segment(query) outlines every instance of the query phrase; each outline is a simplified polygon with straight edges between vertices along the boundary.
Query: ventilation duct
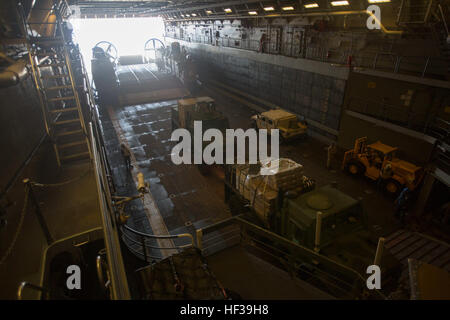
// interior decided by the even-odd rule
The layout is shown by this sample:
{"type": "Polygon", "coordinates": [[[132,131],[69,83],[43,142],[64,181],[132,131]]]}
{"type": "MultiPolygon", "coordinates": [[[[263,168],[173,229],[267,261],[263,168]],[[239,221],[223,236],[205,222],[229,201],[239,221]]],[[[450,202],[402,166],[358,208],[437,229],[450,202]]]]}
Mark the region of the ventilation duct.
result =
{"type": "Polygon", "coordinates": [[[23,59],[21,59],[16,61],[8,67],[2,71],[0,71],[0,86],[1,88],[6,87],[13,86],[17,84],[28,75],[28,71],[26,67],[27,65],[27,60],[23,59]]]}

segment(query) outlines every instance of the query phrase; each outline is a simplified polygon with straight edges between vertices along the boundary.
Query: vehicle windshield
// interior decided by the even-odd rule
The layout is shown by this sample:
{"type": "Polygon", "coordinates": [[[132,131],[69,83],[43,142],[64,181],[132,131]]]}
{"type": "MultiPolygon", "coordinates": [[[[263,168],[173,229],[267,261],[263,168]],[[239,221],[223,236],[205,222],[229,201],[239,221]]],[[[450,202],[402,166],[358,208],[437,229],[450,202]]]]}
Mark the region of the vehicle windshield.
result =
{"type": "Polygon", "coordinates": [[[279,125],[283,127],[289,128],[290,129],[294,129],[298,128],[298,122],[296,117],[292,117],[292,118],[283,119],[279,121],[279,125]]]}
{"type": "Polygon", "coordinates": [[[215,111],[215,106],[214,102],[199,102],[195,105],[194,110],[197,112],[210,112],[215,111]]]}
{"type": "Polygon", "coordinates": [[[358,204],[342,212],[329,216],[323,220],[322,227],[322,235],[324,243],[331,241],[336,238],[342,236],[349,234],[360,229],[364,228],[365,224],[364,217],[362,213],[362,208],[360,204],[358,204]]]}
{"type": "Polygon", "coordinates": [[[393,151],[389,153],[387,155],[386,153],[386,158],[388,161],[392,161],[392,159],[396,157],[396,151],[393,151]]]}

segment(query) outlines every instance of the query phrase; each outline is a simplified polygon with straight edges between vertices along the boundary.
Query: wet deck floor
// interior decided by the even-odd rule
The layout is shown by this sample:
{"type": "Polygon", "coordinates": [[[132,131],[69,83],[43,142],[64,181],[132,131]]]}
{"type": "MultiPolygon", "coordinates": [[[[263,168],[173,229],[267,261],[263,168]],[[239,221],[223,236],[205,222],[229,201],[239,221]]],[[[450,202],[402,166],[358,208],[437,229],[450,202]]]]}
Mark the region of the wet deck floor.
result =
{"type": "MultiPolygon", "coordinates": [[[[207,176],[202,175],[195,165],[174,165],[169,157],[174,143],[169,140],[171,133],[171,114],[170,106],[176,104],[175,100],[115,108],[109,107],[101,110],[101,116],[108,156],[110,160],[118,195],[129,195],[136,194],[136,185],[133,178],[140,170],[150,184],[150,191],[158,212],[148,212],[140,200],[136,200],[129,208],[130,217],[129,224],[139,231],[156,234],[164,234],[164,230],[160,230],[150,223],[153,214],[159,214],[167,233],[176,234],[187,232],[194,233],[195,229],[229,217],[230,213],[223,200],[223,184],[220,170],[214,170],[207,176]],[[124,143],[131,149],[134,168],[131,173],[125,168],[125,164],[120,152],[120,143],[124,143]]],[[[339,170],[339,156],[334,163],[334,170],[326,170],[326,144],[309,137],[306,141],[298,141],[280,146],[280,155],[294,160],[304,165],[306,175],[316,180],[318,187],[335,181],[343,191],[356,198],[362,198],[371,225],[378,225],[380,235],[387,235],[398,229],[399,225],[393,216],[393,200],[378,192],[374,183],[363,179],[353,179],[339,170]]],[[[256,272],[257,266],[265,262],[253,261],[239,246],[218,253],[208,258],[216,275],[246,298],[270,298],[279,297],[297,299],[316,297],[310,289],[292,287],[287,291],[279,294],[274,291],[280,283],[289,283],[280,273],[271,277],[272,285],[264,281],[264,272],[256,272]],[[264,282],[269,289],[264,289],[264,282]]],[[[209,95],[217,101],[217,106],[229,119],[232,128],[248,128],[253,110],[213,90],[204,87],[198,95],[209,95]]],[[[271,273],[275,270],[264,270],[271,273]]]]}
{"type": "Polygon", "coordinates": [[[159,72],[155,64],[143,64],[141,65],[133,65],[117,66],[116,73],[120,84],[119,89],[119,101],[122,106],[142,104],[146,103],[171,99],[176,99],[180,97],[188,95],[189,91],[185,89],[180,81],[175,76],[165,72],[159,72]]]}
{"type": "MultiPolygon", "coordinates": [[[[229,216],[229,211],[223,200],[223,185],[221,179],[222,173],[213,171],[209,176],[203,176],[195,165],[174,165],[169,156],[174,143],[169,141],[171,133],[171,121],[170,106],[176,104],[176,100],[113,108],[101,111],[108,152],[111,161],[119,195],[136,194],[135,184],[132,177],[127,171],[118,145],[122,142],[129,146],[136,164],[132,174],[136,175],[138,171],[143,172],[146,179],[150,184],[150,190],[163,221],[169,233],[193,232],[194,229],[225,218],[229,216]]],[[[290,158],[304,165],[305,175],[316,180],[318,187],[336,181],[339,188],[355,198],[361,198],[369,217],[369,224],[378,226],[380,235],[387,235],[399,228],[398,222],[393,216],[394,209],[393,200],[377,191],[374,183],[365,179],[357,179],[350,177],[339,170],[340,163],[338,154],[333,164],[335,170],[326,170],[326,144],[310,137],[305,141],[296,141],[282,145],[280,149],[280,156],[290,158]]],[[[209,95],[217,101],[217,106],[229,119],[231,128],[249,128],[251,115],[255,112],[246,106],[223,95],[210,87],[203,87],[197,95],[209,95]]],[[[133,224],[138,230],[159,234],[160,230],[153,230],[148,223],[148,215],[142,213],[142,208],[138,201],[131,207],[133,224]]],[[[121,75],[124,88],[134,81],[132,76],[123,69],[121,75]]],[[[179,87],[179,83],[173,79],[168,82],[172,87],[179,87]]],[[[155,78],[159,77],[157,71],[152,69],[155,78]]]]}
{"type": "MultiPolygon", "coordinates": [[[[124,161],[120,153],[119,143],[126,143],[133,155],[134,164],[133,173],[142,172],[149,185],[151,194],[170,234],[192,231],[192,226],[199,227],[221,220],[229,216],[229,212],[220,195],[218,184],[213,182],[214,178],[207,178],[203,176],[195,165],[175,165],[171,160],[170,155],[174,142],[170,142],[171,128],[170,107],[177,101],[167,101],[156,103],[124,107],[116,109],[109,108],[106,115],[103,111],[102,123],[105,130],[105,138],[117,189],[119,195],[136,194],[136,189],[131,176],[126,169],[124,161]]],[[[145,232],[158,233],[147,225],[137,229],[145,232]]],[[[132,219],[137,220],[142,219],[143,215],[133,211],[132,219]]]]}

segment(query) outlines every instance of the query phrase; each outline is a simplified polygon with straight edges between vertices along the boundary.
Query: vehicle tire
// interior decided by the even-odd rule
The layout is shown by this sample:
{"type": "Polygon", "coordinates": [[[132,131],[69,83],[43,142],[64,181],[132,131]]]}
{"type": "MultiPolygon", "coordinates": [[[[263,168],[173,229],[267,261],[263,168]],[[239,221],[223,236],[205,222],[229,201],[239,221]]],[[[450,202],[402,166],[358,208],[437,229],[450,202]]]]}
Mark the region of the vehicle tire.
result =
{"type": "Polygon", "coordinates": [[[391,195],[394,196],[398,195],[399,194],[401,190],[401,186],[399,182],[394,179],[388,179],[384,184],[384,189],[386,193],[391,195]]]}
{"type": "Polygon", "coordinates": [[[364,170],[364,166],[360,163],[356,161],[350,161],[346,166],[346,171],[350,174],[354,176],[358,176],[363,174],[364,170]]]}

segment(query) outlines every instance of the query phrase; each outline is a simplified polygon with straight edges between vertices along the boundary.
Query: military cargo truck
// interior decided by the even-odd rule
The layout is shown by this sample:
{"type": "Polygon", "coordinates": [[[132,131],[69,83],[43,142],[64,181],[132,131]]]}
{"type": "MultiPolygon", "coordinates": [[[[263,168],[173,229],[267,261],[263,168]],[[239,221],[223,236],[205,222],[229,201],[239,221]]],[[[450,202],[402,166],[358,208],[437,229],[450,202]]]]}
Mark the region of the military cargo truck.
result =
{"type": "Polygon", "coordinates": [[[293,139],[301,137],[306,137],[307,125],[305,121],[299,121],[296,115],[292,113],[282,109],[274,109],[252,116],[253,127],[259,129],[267,129],[270,135],[272,129],[278,129],[279,131],[281,141],[293,140],[293,139]]]}
{"type": "MultiPolygon", "coordinates": [[[[257,224],[309,250],[317,252],[336,262],[358,272],[362,277],[367,278],[366,273],[367,267],[374,264],[378,238],[369,228],[367,218],[360,201],[356,200],[334,187],[329,185],[314,189],[314,182],[307,178],[299,178],[300,172],[297,166],[290,164],[295,170],[281,170],[283,177],[279,178],[275,176],[259,177],[256,170],[244,177],[241,166],[237,165],[227,165],[225,169],[225,198],[233,214],[242,214],[247,220],[257,224]],[[267,182],[253,184],[259,187],[252,187],[252,181],[257,177],[267,182]],[[257,191],[251,192],[239,186],[243,178],[247,189],[257,191]],[[275,189],[270,180],[280,182],[275,189]],[[261,211],[261,203],[266,205],[265,210],[261,211]],[[283,183],[291,181],[290,185],[283,183]]],[[[382,254],[380,266],[382,277],[382,288],[389,288],[394,287],[401,269],[400,263],[385,249],[382,254]]],[[[310,261],[305,261],[305,267],[313,261],[313,256],[310,261]]]]}
{"type": "Polygon", "coordinates": [[[220,111],[216,110],[215,102],[212,98],[204,96],[206,97],[189,98],[178,100],[178,104],[172,107],[172,130],[179,128],[184,128],[191,132],[192,137],[194,133],[194,121],[202,121],[202,133],[208,129],[213,128],[220,129],[224,134],[229,125],[228,120],[220,111]]]}
{"type": "MultiPolygon", "coordinates": [[[[178,100],[178,104],[172,107],[171,112],[172,130],[179,128],[187,129],[191,134],[191,138],[194,139],[194,121],[202,121],[202,130],[201,135],[203,136],[204,132],[209,129],[217,129],[221,131],[223,136],[225,137],[225,131],[229,126],[229,121],[220,111],[216,110],[215,102],[211,97],[203,96],[205,97],[189,98],[178,100]]],[[[204,164],[200,164],[198,167],[201,173],[206,174],[208,171],[208,165],[204,164]]],[[[202,150],[211,142],[203,141],[202,150]]]]}

